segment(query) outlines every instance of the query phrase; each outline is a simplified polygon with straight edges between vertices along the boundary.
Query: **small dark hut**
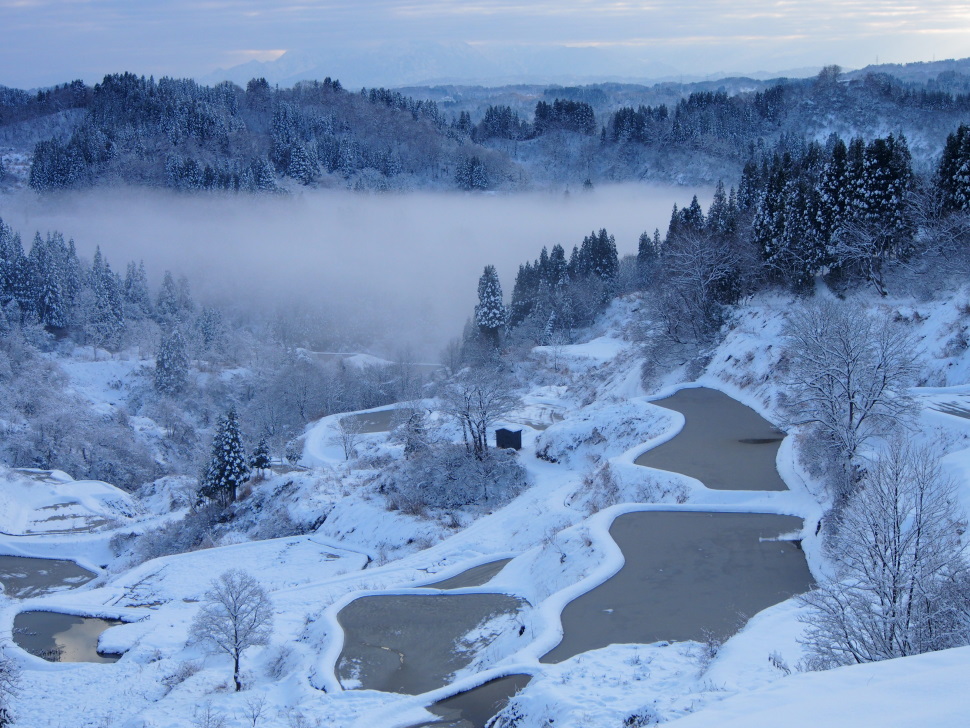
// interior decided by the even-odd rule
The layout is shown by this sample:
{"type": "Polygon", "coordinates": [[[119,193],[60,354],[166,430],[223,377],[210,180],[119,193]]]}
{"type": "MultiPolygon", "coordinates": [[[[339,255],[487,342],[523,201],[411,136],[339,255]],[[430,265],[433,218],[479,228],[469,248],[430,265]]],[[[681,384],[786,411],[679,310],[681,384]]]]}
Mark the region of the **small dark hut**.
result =
{"type": "Polygon", "coordinates": [[[511,449],[520,450],[522,446],[521,430],[509,430],[505,428],[500,428],[496,430],[496,447],[500,449],[511,449]]]}

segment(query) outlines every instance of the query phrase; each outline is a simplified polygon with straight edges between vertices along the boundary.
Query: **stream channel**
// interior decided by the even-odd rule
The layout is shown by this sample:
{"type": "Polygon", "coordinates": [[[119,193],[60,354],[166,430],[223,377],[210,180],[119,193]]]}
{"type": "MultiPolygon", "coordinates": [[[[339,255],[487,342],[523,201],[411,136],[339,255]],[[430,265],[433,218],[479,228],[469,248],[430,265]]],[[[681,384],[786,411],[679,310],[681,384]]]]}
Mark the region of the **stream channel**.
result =
{"type": "MultiPolygon", "coordinates": [[[[692,512],[679,510],[631,512],[615,518],[609,532],[624,554],[625,565],[607,581],[569,603],[562,613],[563,640],[540,660],[544,663],[558,663],[583,652],[616,643],[651,643],[664,640],[703,640],[710,633],[723,640],[736,632],[750,615],[809,589],[813,581],[803,554],[795,539],[803,524],[800,518],[761,513],[692,512]]],[[[448,651],[481,613],[492,617],[503,602],[511,613],[522,606],[512,596],[495,594],[431,595],[366,596],[345,607],[337,616],[345,630],[345,647],[338,665],[338,678],[358,687],[415,693],[418,688],[428,690],[446,685],[457,652],[467,665],[472,657],[459,650],[448,651]],[[419,640],[406,636],[415,615],[440,604],[447,616],[436,619],[432,649],[426,640],[427,616],[420,617],[419,640]],[[383,624],[368,623],[365,634],[354,617],[370,601],[370,615],[382,619],[383,624]],[[390,677],[391,673],[406,672],[412,660],[420,660],[426,675],[390,677]],[[370,656],[358,647],[366,641],[370,656]],[[413,651],[401,647],[411,641],[413,651]]],[[[654,404],[683,413],[687,423],[673,439],[637,457],[636,464],[682,473],[700,480],[711,489],[770,491],[787,490],[774,465],[783,434],[751,409],[716,390],[690,387],[654,404]]],[[[475,728],[484,726],[530,678],[526,675],[510,675],[441,701],[428,708],[441,718],[412,728],[475,728]]],[[[460,575],[454,577],[456,585],[467,586],[460,575]]]]}
{"type": "MultiPolygon", "coordinates": [[[[18,646],[31,654],[53,662],[87,662],[106,663],[118,661],[120,655],[102,654],[97,651],[99,637],[108,628],[122,623],[121,621],[71,615],[57,612],[37,611],[23,611],[14,616],[13,639],[18,646]]],[[[98,575],[69,560],[8,556],[0,556],[0,581],[7,596],[19,599],[40,596],[60,590],[76,588],[94,579],[98,575]]]]}

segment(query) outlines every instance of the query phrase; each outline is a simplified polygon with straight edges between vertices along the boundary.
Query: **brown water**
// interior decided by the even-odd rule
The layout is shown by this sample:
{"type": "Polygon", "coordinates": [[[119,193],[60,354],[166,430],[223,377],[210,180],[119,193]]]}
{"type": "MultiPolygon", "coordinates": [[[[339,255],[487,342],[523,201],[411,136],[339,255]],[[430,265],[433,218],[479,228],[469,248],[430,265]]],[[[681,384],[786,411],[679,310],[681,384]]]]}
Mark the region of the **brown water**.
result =
{"type": "Polygon", "coordinates": [[[101,654],[97,652],[98,640],[101,634],[109,628],[124,623],[118,620],[108,620],[90,617],[80,617],[56,612],[26,611],[17,614],[14,619],[13,632],[14,642],[25,651],[53,662],[79,662],[112,663],[120,659],[121,655],[101,654]]]}
{"type": "Polygon", "coordinates": [[[748,616],[810,588],[813,582],[802,552],[790,541],[764,541],[802,528],[802,519],[770,514],[685,512],[634,512],[617,517],[609,531],[627,560],[619,572],[599,586],[569,603],[562,614],[563,641],[541,659],[546,663],[558,663],[577,654],[616,643],[649,643],[665,640],[703,640],[707,629],[722,639],[736,632],[748,616]]]}
{"type": "Polygon", "coordinates": [[[81,567],[73,561],[12,556],[0,556],[0,581],[7,596],[18,598],[28,598],[42,595],[65,588],[75,588],[94,579],[96,574],[81,567]]]}
{"type": "Polygon", "coordinates": [[[712,489],[778,491],[788,489],[777,473],[775,462],[779,446],[784,434],[751,409],[720,392],[705,388],[681,389],[670,397],[652,403],[682,413],[687,421],[684,427],[673,439],[642,454],[635,460],[636,464],[677,472],[696,478],[712,489]]]}
{"type": "Polygon", "coordinates": [[[480,586],[485,584],[497,575],[512,559],[501,559],[473,567],[447,579],[422,585],[421,587],[441,589],[453,589],[480,586]]]}
{"type": "MultiPolygon", "coordinates": [[[[654,511],[624,514],[615,520],[609,531],[626,558],[620,571],[598,587],[570,602],[562,613],[564,640],[541,660],[555,664],[577,654],[616,643],[649,643],[665,640],[704,640],[709,632],[722,640],[737,631],[749,616],[812,587],[812,579],[802,552],[793,542],[776,540],[779,535],[801,531],[802,519],[771,514],[654,511]]],[[[752,410],[714,389],[685,389],[657,404],[683,413],[687,423],[674,439],[642,455],[636,463],[691,475],[712,488],[747,490],[786,490],[774,464],[783,434],[752,410]]],[[[482,727],[524,683],[527,675],[490,682],[480,701],[472,690],[436,704],[430,709],[443,719],[423,726],[482,727]],[[463,700],[472,703],[466,711],[463,700]]],[[[395,608],[405,612],[388,623],[409,626],[416,596],[397,597],[395,608]]],[[[394,654],[399,663],[387,658],[388,669],[405,666],[404,654],[394,654]]],[[[481,582],[483,565],[467,572],[469,580],[481,582]]],[[[466,573],[445,581],[461,585],[466,573]]],[[[447,658],[447,648],[435,658],[447,658]]],[[[449,627],[443,632],[460,634],[449,627]]]]}
{"type": "Polygon", "coordinates": [[[512,697],[529,683],[531,676],[522,674],[515,674],[490,681],[480,686],[435,703],[429,710],[439,716],[440,720],[422,723],[410,728],[479,728],[504,708],[512,697]]]}
{"type": "Polygon", "coordinates": [[[494,637],[484,638],[468,650],[458,644],[461,638],[489,619],[504,614],[517,614],[528,604],[522,600],[505,594],[411,595],[362,596],[339,611],[338,619],[345,632],[344,646],[337,663],[337,678],[346,684],[356,680],[361,688],[409,694],[418,694],[442,687],[454,673],[470,664],[478,652],[492,642],[494,637]]]}

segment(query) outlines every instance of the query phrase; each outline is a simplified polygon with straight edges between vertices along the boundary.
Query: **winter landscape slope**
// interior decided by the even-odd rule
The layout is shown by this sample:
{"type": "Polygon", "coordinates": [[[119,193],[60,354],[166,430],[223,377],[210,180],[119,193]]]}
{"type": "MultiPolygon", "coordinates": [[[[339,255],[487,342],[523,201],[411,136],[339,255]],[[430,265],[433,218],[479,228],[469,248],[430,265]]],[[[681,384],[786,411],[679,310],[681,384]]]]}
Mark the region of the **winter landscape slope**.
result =
{"type": "MultiPolygon", "coordinates": [[[[960,684],[970,658],[966,648],[819,673],[801,674],[804,606],[791,599],[754,615],[717,650],[698,642],[611,645],[549,666],[538,659],[561,638],[559,615],[566,604],[621,569],[623,557],[607,529],[619,514],[651,509],[781,513],[806,519],[800,542],[816,578],[831,569],[813,527],[823,510],[823,493],[799,459],[799,433],[793,428],[779,450],[777,465],[788,492],[714,491],[693,479],[632,464],[641,452],[677,435],[683,418],[649,402],[686,385],[719,389],[784,427],[779,378],[782,320],[794,299],[761,294],[739,307],[722,342],[698,378],[685,365],[656,379],[650,392],[643,390],[635,331],[642,301],[635,296],[617,300],[593,328],[586,343],[534,349],[519,375],[520,408],[508,415],[507,425],[526,422],[519,460],[528,472],[529,487],[502,508],[410,513],[389,509],[377,477],[381,466],[402,456],[402,446],[384,433],[361,434],[356,459],[346,460],[339,444],[339,415],[311,424],[304,437],[303,470],[273,473],[252,484],[253,516],[219,532],[210,548],[140,562],[126,544],[170,509],[164,484],[142,499],[141,510],[107,484],[77,483],[62,475],[7,471],[0,483],[0,498],[32,506],[29,514],[4,508],[5,531],[24,534],[37,509],[54,506],[72,514],[116,518],[89,531],[0,536],[2,553],[79,559],[99,577],[81,588],[20,601],[6,598],[0,603],[0,640],[11,642],[13,615],[28,608],[124,619],[128,624],[104,632],[101,649],[126,654],[116,664],[50,663],[8,645],[25,672],[14,706],[18,725],[216,726],[407,726],[429,718],[423,707],[495,676],[525,672],[533,681],[515,700],[521,726],[617,726],[679,721],[685,726],[830,724],[964,725],[970,702],[960,684]],[[464,593],[501,592],[524,598],[532,606],[493,634],[468,634],[472,661],[440,689],[417,697],[343,688],[334,673],[343,641],[337,611],[362,594],[414,594],[417,587],[498,558],[513,560],[485,585],[457,590],[464,593]],[[275,608],[272,643],[244,653],[244,692],[232,692],[230,662],[187,641],[189,627],[211,579],[230,567],[245,567],[267,588],[275,608]],[[262,519],[284,514],[316,525],[312,532],[280,539],[254,540],[262,519]],[[604,463],[608,463],[616,485],[601,488],[604,463]],[[559,462],[535,458],[539,446],[559,462]]],[[[912,391],[922,407],[916,438],[939,444],[964,504],[970,506],[970,420],[961,416],[970,357],[955,343],[969,325],[964,290],[940,300],[915,301],[859,296],[853,304],[895,316],[920,340],[921,386],[912,391]]],[[[111,401],[114,392],[88,373],[83,390],[93,400],[111,401]]]]}

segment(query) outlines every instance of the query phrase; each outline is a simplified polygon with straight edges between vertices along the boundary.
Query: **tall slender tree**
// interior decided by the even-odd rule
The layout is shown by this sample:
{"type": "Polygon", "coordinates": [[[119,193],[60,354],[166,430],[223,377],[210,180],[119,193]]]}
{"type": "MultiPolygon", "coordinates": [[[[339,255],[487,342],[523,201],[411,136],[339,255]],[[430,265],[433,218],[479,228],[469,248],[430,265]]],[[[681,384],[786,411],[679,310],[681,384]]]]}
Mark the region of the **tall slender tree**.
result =
{"type": "Polygon", "coordinates": [[[235,501],[238,487],[248,479],[249,467],[242,443],[236,411],[232,406],[219,423],[217,433],[213,441],[210,460],[203,474],[198,493],[200,500],[217,503],[225,508],[235,501]]]}
{"type": "Polygon", "coordinates": [[[475,309],[475,320],[483,337],[494,347],[498,346],[501,329],[505,326],[507,319],[507,312],[503,302],[503,294],[497,271],[493,265],[487,265],[479,281],[478,288],[479,302],[475,309]]]}
{"type": "Polygon", "coordinates": [[[185,341],[177,327],[161,343],[156,360],[154,379],[154,386],[157,391],[163,394],[174,395],[180,392],[185,388],[188,377],[188,367],[189,363],[185,341]]]}

